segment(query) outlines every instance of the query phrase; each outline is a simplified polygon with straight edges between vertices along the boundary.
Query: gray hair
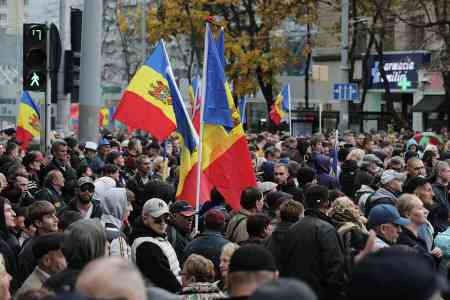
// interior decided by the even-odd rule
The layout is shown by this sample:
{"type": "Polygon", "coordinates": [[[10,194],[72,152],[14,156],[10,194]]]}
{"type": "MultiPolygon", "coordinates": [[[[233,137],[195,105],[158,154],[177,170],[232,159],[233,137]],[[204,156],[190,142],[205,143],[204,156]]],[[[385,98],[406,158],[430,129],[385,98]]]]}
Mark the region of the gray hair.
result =
{"type": "Polygon", "coordinates": [[[79,275],[76,285],[76,290],[88,296],[95,298],[119,297],[129,300],[146,300],[146,290],[144,280],[140,272],[134,264],[120,257],[105,257],[96,260],[88,264],[79,275]]]}
{"type": "Polygon", "coordinates": [[[97,258],[104,256],[106,252],[106,244],[107,242],[105,229],[99,220],[91,219],[82,219],[84,220],[79,220],[71,224],[64,233],[64,237],[62,247],[62,251],[67,261],[69,268],[80,270],[91,261],[97,258]]]}

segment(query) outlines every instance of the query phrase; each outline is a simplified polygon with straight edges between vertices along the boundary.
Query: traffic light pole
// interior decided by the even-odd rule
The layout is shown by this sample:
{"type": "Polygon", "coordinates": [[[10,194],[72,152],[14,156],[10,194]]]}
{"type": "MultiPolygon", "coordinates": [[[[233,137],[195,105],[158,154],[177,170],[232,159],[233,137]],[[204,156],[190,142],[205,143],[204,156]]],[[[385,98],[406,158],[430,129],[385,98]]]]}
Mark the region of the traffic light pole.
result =
{"type": "Polygon", "coordinates": [[[81,60],[79,112],[79,133],[81,142],[92,141],[97,141],[99,133],[98,119],[98,115],[101,104],[101,42],[103,5],[102,0],[85,0],[84,3],[82,29],[81,60]]]}
{"type": "MultiPolygon", "coordinates": [[[[47,83],[45,93],[44,102],[42,106],[41,114],[41,118],[43,118],[43,123],[42,121],[43,126],[41,129],[41,151],[44,153],[49,154],[50,150],[50,141],[51,119],[51,88],[50,71],[50,66],[49,59],[47,59],[47,73],[46,71],[47,83]]],[[[47,46],[47,53],[50,53],[50,38],[47,38],[46,42],[47,46]]],[[[49,28],[48,23],[46,23],[47,33],[49,33],[49,28]]]]}
{"type": "Polygon", "coordinates": [[[56,124],[56,129],[63,132],[66,137],[69,133],[70,101],[69,95],[64,95],[64,66],[66,62],[64,60],[64,51],[70,49],[70,41],[68,21],[69,15],[69,8],[67,5],[67,1],[60,1],[60,11],[59,28],[61,36],[62,44],[61,62],[57,74],[58,78],[57,83],[58,83],[57,90],[57,101],[56,124]]]}
{"type": "MultiPolygon", "coordinates": [[[[348,54],[349,44],[348,40],[349,20],[349,0],[341,0],[341,56],[341,82],[347,83],[349,78],[348,74],[349,70],[348,61],[348,54]]],[[[342,134],[343,132],[349,128],[349,103],[347,100],[341,101],[340,105],[339,124],[339,129],[342,134]]]]}

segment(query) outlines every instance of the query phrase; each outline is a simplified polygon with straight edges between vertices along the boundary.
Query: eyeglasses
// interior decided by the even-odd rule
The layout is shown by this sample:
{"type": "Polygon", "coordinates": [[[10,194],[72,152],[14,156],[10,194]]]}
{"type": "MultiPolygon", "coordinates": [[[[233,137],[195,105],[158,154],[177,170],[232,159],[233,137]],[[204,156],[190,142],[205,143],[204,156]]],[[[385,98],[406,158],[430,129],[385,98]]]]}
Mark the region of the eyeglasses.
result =
{"type": "Polygon", "coordinates": [[[93,193],[95,191],[95,187],[94,187],[90,185],[82,185],[80,188],[81,193],[82,192],[85,192],[90,191],[88,192],[93,193]]]}
{"type": "Polygon", "coordinates": [[[163,222],[167,224],[168,220],[168,216],[164,216],[157,218],[153,218],[153,222],[156,224],[162,224],[163,222]]]}

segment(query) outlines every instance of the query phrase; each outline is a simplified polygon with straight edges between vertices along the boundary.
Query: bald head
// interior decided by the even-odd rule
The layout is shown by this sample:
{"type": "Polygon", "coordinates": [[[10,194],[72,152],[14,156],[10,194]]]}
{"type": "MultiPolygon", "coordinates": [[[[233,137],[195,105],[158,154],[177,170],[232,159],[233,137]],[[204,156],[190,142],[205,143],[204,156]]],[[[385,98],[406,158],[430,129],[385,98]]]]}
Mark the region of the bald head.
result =
{"type": "Polygon", "coordinates": [[[123,298],[129,300],[146,300],[146,288],[142,276],[134,265],[130,262],[124,259],[117,257],[105,257],[94,261],[88,264],[83,270],[79,276],[76,285],[76,290],[84,295],[95,298],[109,299],[110,298],[123,298]]]}

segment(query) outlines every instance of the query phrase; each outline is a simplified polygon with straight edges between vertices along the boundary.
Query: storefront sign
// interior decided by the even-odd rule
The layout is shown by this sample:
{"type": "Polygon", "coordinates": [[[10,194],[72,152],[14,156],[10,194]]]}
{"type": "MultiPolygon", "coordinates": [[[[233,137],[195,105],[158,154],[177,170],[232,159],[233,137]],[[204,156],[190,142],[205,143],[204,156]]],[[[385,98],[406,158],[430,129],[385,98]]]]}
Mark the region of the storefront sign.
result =
{"type": "MultiPolygon", "coordinates": [[[[418,88],[418,70],[422,68],[424,64],[430,61],[430,54],[425,52],[399,53],[401,52],[393,54],[384,54],[383,58],[384,60],[384,66],[383,66],[390,89],[396,90],[400,89],[404,91],[418,88]]],[[[383,79],[380,72],[379,73],[380,62],[377,55],[375,55],[370,57],[369,61],[370,71],[369,89],[384,89],[383,79]]]]}

